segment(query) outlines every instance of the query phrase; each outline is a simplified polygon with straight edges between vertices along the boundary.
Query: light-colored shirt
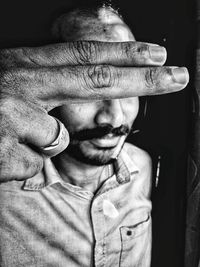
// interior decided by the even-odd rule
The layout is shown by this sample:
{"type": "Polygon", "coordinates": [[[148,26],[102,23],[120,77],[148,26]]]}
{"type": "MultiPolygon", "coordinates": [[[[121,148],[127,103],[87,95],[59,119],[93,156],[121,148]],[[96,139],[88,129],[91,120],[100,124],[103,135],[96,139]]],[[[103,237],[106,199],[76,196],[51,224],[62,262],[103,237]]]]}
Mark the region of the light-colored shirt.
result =
{"type": "Polygon", "coordinates": [[[151,203],[149,199],[151,184],[151,162],[147,153],[127,143],[114,164],[115,174],[108,179],[104,183],[95,194],[82,188],[64,182],[53,165],[50,159],[45,161],[43,172],[25,181],[12,181],[0,184],[0,267],[88,267],[92,266],[99,267],[149,267],[151,255],[151,203]]]}

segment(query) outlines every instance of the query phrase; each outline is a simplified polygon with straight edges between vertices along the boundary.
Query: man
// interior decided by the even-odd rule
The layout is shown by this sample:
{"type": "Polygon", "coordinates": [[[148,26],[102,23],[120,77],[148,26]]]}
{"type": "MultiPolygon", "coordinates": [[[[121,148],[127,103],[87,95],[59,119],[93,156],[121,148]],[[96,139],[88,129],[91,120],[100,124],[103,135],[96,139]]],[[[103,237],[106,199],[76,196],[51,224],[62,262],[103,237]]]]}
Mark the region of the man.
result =
{"type": "Polygon", "coordinates": [[[54,141],[58,135],[59,125],[54,118],[48,115],[49,111],[54,108],[70,101],[84,101],[90,99],[108,99],[135,96],[159,94],[174,92],[182,89],[187,85],[189,78],[188,71],[184,68],[162,67],[166,59],[166,49],[157,45],[135,42],[109,43],[90,41],[70,42],[40,47],[3,49],[0,53],[0,136],[0,181],[4,182],[14,179],[25,179],[38,173],[43,167],[43,155],[54,155],[64,150],[68,144],[67,130],[63,127],[64,140],[60,141],[56,150],[43,149],[54,141]]]}
{"type": "MultiPolygon", "coordinates": [[[[83,103],[67,103],[53,111],[62,130],[61,120],[68,131],[71,139],[68,148],[62,153],[53,159],[55,167],[48,158],[44,158],[44,170],[37,175],[24,181],[12,181],[1,184],[1,207],[0,222],[1,263],[1,267],[24,266],[137,266],[145,267],[150,266],[151,242],[151,221],[150,217],[151,205],[149,198],[151,183],[151,165],[149,157],[144,151],[129,144],[124,144],[126,138],[138,113],[139,105],[138,96],[121,99],[92,101],[83,103]]],[[[116,11],[109,7],[103,7],[96,10],[76,10],[58,19],[53,28],[54,33],[60,41],[72,41],[87,40],[114,42],[126,42],[135,40],[130,30],[119,16],[116,11]]]]}
{"type": "MultiPolygon", "coordinates": [[[[118,266],[150,266],[151,239],[150,204],[149,198],[151,169],[149,158],[146,153],[135,147],[126,145],[122,148],[124,142],[138,111],[138,99],[134,97],[114,100],[92,101],[83,103],[68,103],[57,110],[56,115],[64,124],[70,133],[71,141],[69,147],[54,159],[55,167],[49,159],[44,158],[44,170],[37,175],[25,181],[13,181],[1,184],[1,255],[1,266],[118,266]]],[[[93,13],[89,13],[81,11],[72,12],[57,22],[54,28],[55,35],[63,40],[90,40],[116,42],[134,41],[134,36],[112,8],[102,8],[93,13]],[[70,31],[75,28],[77,32],[70,31]]],[[[73,99],[74,90],[78,90],[81,98],[81,89],[85,94],[93,85],[87,83],[80,84],[80,88],[71,87],[70,95],[73,99]]],[[[55,81],[52,80],[55,97],[48,106],[54,107],[58,97],[55,81]]],[[[44,145],[41,149],[44,153],[57,149],[57,143],[49,147],[44,145]]],[[[57,86],[63,86],[65,73],[60,68],[61,74],[57,82],[57,86]]],[[[187,81],[182,77],[174,86],[179,90],[187,81]]],[[[45,94],[39,93],[40,99],[49,100],[45,94]]],[[[103,74],[97,69],[96,79],[101,78],[103,74]]],[[[62,134],[63,125],[57,119],[62,134]]],[[[93,72],[88,67],[88,74],[93,76],[93,72]]],[[[73,73],[69,71],[72,82],[74,78],[73,73]]],[[[36,108],[34,120],[39,113],[36,108]]],[[[44,119],[37,124],[46,123],[44,119]]],[[[36,86],[39,78],[36,74],[36,86]]],[[[38,138],[37,142],[45,143],[38,138]]],[[[120,87],[121,83],[114,86],[120,87]]],[[[19,179],[20,175],[13,179],[19,179]]],[[[34,140],[33,136],[28,139],[34,140]]],[[[54,67],[54,72],[58,71],[54,67]]],[[[168,74],[168,84],[170,79],[168,74]]],[[[23,101],[21,110],[23,111],[23,101]]],[[[129,94],[125,92],[125,96],[129,94]]]]}

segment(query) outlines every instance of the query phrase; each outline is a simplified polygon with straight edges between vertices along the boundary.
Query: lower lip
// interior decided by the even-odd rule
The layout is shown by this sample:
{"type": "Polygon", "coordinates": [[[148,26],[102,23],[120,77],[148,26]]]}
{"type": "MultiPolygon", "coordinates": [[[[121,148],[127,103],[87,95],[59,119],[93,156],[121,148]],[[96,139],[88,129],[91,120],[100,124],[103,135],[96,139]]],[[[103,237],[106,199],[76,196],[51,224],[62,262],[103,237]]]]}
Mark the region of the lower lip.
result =
{"type": "Polygon", "coordinates": [[[90,141],[94,146],[101,148],[112,148],[116,147],[119,141],[119,137],[115,137],[111,138],[104,138],[94,139],[90,141]]]}

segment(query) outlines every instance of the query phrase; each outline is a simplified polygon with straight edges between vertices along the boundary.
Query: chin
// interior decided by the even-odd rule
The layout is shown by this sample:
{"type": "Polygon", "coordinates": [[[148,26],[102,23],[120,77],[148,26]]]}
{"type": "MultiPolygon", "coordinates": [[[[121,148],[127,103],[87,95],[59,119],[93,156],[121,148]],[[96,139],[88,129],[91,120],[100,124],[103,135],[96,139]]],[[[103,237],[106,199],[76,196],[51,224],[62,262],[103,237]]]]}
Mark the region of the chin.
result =
{"type": "Polygon", "coordinates": [[[88,165],[98,166],[102,166],[110,164],[114,162],[114,159],[112,158],[108,158],[92,157],[83,157],[80,159],[76,159],[78,160],[83,163],[84,163],[88,165]]]}
{"type": "Polygon", "coordinates": [[[80,162],[90,165],[99,166],[110,164],[116,160],[112,158],[112,157],[114,150],[114,148],[102,149],[96,150],[84,145],[82,142],[81,144],[71,145],[69,145],[65,151],[69,156],[79,161],[80,162]]]}

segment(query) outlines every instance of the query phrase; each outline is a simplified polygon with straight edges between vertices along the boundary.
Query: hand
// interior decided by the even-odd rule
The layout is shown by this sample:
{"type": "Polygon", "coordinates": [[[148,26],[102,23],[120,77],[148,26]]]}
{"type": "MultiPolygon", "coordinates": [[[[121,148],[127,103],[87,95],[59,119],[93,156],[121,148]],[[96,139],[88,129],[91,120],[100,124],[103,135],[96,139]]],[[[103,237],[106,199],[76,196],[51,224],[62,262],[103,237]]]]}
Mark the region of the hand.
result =
{"type": "MultiPolygon", "coordinates": [[[[43,155],[38,148],[47,146],[55,140],[58,134],[58,122],[48,114],[50,110],[58,106],[65,104],[69,101],[88,101],[101,99],[118,98],[169,93],[183,89],[187,85],[189,78],[187,68],[161,67],[166,61],[166,50],[159,46],[137,42],[111,43],[79,41],[36,48],[27,48],[5,49],[0,52],[0,113],[1,117],[0,142],[0,181],[6,181],[14,179],[25,179],[33,176],[43,168],[43,155]]],[[[61,152],[69,142],[69,138],[66,138],[65,143],[56,153],[61,152]]]]}

